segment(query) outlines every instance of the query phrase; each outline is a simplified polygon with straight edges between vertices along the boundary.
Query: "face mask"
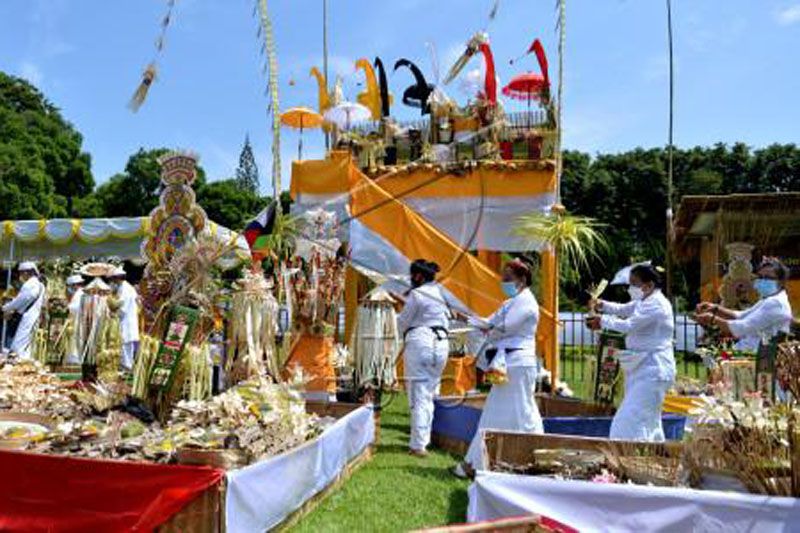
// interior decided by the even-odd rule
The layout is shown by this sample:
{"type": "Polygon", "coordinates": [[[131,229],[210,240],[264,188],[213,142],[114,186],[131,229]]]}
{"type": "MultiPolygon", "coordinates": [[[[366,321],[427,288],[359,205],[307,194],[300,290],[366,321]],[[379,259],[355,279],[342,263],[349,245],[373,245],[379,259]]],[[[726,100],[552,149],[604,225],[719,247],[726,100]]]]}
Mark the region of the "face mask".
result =
{"type": "Polygon", "coordinates": [[[756,290],[761,298],[765,298],[774,294],[778,292],[780,288],[777,280],[771,279],[765,279],[761,278],[755,280],[753,285],[755,290],[756,290]]]}
{"type": "Polygon", "coordinates": [[[512,297],[516,296],[519,291],[518,290],[516,283],[512,282],[502,282],[502,290],[508,297],[512,297]]]}
{"type": "Polygon", "coordinates": [[[643,300],[644,296],[643,290],[639,287],[630,285],[628,288],[628,293],[632,301],[636,301],[643,300]]]}

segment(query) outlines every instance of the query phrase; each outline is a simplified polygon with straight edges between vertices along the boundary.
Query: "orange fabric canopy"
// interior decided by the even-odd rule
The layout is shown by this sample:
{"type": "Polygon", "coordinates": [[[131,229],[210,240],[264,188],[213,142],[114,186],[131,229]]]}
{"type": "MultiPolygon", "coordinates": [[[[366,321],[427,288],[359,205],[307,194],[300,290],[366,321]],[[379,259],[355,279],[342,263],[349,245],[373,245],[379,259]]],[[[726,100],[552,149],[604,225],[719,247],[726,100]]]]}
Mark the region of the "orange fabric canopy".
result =
{"type": "MultiPolygon", "coordinates": [[[[442,176],[432,169],[417,168],[411,171],[388,174],[375,179],[383,189],[398,198],[447,197],[477,197],[482,195],[495,197],[534,196],[555,192],[556,186],[555,170],[550,168],[540,169],[480,166],[464,175],[451,173],[442,176]]],[[[333,151],[326,160],[306,161],[294,161],[292,169],[291,194],[294,199],[299,194],[343,194],[351,190],[353,184],[347,180],[351,156],[346,151],[333,151]]]]}
{"type": "Polygon", "coordinates": [[[501,289],[499,276],[471,254],[463,250],[421,216],[367,177],[351,164],[351,216],[381,237],[408,259],[425,258],[440,264],[442,275],[440,281],[454,296],[475,313],[485,316],[495,311],[506,298],[501,289]]]}

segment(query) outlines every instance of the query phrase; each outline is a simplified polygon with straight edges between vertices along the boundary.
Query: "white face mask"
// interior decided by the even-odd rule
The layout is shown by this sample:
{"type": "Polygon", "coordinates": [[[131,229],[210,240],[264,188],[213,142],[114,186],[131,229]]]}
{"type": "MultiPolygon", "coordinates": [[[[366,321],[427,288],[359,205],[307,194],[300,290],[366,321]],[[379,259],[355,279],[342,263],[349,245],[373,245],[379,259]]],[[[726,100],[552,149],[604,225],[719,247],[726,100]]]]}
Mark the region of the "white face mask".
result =
{"type": "Polygon", "coordinates": [[[628,288],[628,293],[632,301],[636,301],[643,300],[644,296],[643,290],[639,287],[630,285],[628,288]]]}

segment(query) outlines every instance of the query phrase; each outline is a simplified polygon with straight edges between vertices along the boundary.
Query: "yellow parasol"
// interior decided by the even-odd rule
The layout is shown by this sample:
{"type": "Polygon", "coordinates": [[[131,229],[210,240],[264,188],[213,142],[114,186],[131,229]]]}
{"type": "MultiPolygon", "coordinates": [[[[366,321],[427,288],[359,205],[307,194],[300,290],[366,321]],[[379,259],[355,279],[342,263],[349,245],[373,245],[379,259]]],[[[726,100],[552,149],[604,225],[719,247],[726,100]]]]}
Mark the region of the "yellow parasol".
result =
{"type": "Polygon", "coordinates": [[[283,112],[280,117],[280,120],[283,125],[300,130],[300,136],[298,150],[298,159],[302,161],[302,148],[303,144],[302,137],[303,130],[307,128],[319,128],[324,122],[322,115],[308,108],[302,107],[294,107],[283,112]]]}

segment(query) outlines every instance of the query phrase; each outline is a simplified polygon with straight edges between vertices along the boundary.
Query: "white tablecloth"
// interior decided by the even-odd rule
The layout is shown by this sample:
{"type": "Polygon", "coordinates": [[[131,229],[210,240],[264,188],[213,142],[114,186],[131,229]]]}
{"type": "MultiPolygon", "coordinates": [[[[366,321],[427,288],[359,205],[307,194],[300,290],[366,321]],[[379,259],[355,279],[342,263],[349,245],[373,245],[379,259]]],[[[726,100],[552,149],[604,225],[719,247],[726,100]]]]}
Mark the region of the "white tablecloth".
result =
{"type": "Polygon", "coordinates": [[[534,513],[543,515],[582,531],[637,532],[663,531],[776,532],[800,531],[800,499],[762,496],[726,492],[557,480],[539,477],[485,472],[479,472],[469,490],[468,521],[476,522],[534,513]]]}
{"type": "Polygon", "coordinates": [[[227,531],[231,533],[261,533],[277,525],[305,502],[334,481],[348,463],[360,454],[375,440],[375,429],[372,409],[364,405],[337,421],[317,438],[287,453],[227,473],[226,514],[227,531]]]}

